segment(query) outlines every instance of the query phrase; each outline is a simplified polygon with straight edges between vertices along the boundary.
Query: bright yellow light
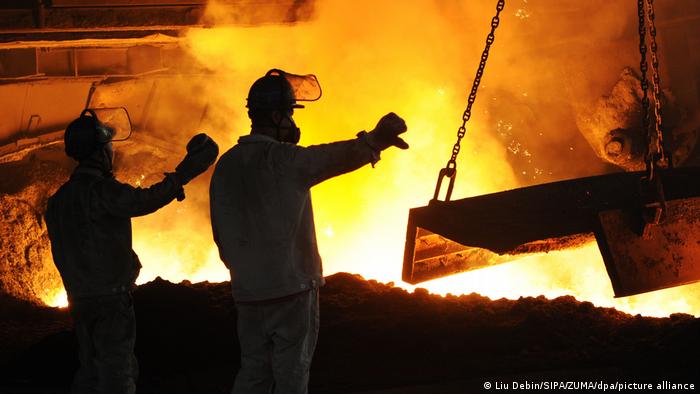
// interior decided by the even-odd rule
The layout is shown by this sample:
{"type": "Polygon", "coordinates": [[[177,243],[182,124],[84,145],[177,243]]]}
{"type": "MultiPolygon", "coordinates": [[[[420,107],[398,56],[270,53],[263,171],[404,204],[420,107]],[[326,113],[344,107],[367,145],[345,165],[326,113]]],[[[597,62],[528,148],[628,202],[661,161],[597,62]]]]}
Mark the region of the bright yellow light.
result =
{"type": "Polygon", "coordinates": [[[63,287],[56,289],[50,293],[53,293],[48,297],[43,300],[48,306],[62,308],[68,307],[69,303],[67,298],[67,294],[64,288],[63,287]]]}
{"type": "MultiPolygon", "coordinates": [[[[359,130],[371,130],[382,115],[392,111],[405,118],[409,130],[404,136],[411,146],[408,151],[386,150],[376,168],[367,167],[319,185],[312,190],[319,245],[326,275],[344,271],[411,289],[415,287],[400,282],[408,209],[425,205],[432,196],[438,170],[445,165],[455,139],[473,75],[493,11],[493,3],[417,1],[405,2],[398,9],[395,1],[329,0],[317,3],[317,19],[292,26],[190,29],[184,39],[188,52],[210,69],[219,71],[201,91],[206,92],[208,125],[226,137],[218,141],[223,153],[241,136],[250,132],[244,105],[250,84],[271,68],[317,75],[323,87],[323,97],[293,115],[302,129],[302,146],[353,138],[359,130]]],[[[596,244],[576,249],[532,257],[419,285],[437,294],[479,293],[492,298],[546,295],[550,298],[564,295],[629,312],[661,317],[679,311],[700,316],[700,285],[690,285],[616,300],[596,244]]],[[[188,185],[185,203],[174,203],[152,215],[134,220],[134,246],[144,266],[138,284],[160,276],[171,281],[225,281],[229,276],[213,244],[208,216],[208,185],[188,185]]],[[[454,199],[519,187],[506,155],[518,153],[531,158],[531,153],[514,137],[510,146],[498,139],[498,132],[510,132],[514,125],[487,112],[488,105],[506,106],[507,100],[490,95],[478,98],[461,149],[454,199]]],[[[522,58],[530,36],[515,31],[524,19],[532,26],[537,18],[524,7],[505,13],[480,91],[509,91],[512,97],[531,97],[545,89],[562,101],[562,87],[544,78],[564,77],[568,70],[561,65],[548,63],[550,57],[522,58]]],[[[601,75],[612,67],[577,55],[575,62],[598,68],[601,75]]],[[[551,116],[546,105],[527,109],[539,116],[551,116]]],[[[616,16],[612,6],[605,8],[606,15],[616,16]]],[[[546,170],[535,169],[533,177],[546,170]]]]}

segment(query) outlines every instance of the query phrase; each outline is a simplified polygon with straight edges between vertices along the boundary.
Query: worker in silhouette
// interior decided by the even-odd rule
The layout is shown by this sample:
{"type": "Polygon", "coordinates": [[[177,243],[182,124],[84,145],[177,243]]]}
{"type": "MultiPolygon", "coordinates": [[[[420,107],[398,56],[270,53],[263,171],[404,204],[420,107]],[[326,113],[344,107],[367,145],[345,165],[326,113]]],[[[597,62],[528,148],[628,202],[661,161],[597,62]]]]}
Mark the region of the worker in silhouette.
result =
{"type": "Polygon", "coordinates": [[[135,393],[138,368],[134,354],[135,334],[135,318],[131,292],[135,284],[141,265],[132,247],[131,218],[151,213],[166,205],[176,198],[184,198],[183,186],[203,172],[215,162],[218,152],[217,144],[204,134],[197,135],[188,144],[188,153],[173,173],[166,173],[164,179],[148,188],[136,188],[116,180],[112,174],[114,129],[100,121],[93,110],[85,110],[80,117],[69,124],[64,136],[66,154],[79,162],[70,178],[48,201],[46,220],[54,262],[60,273],[67,292],[79,347],[80,366],[75,376],[71,393],[135,393]]]}
{"type": "Polygon", "coordinates": [[[210,187],[210,202],[213,233],[222,261],[230,269],[233,296],[238,316],[237,328],[241,351],[241,368],[236,377],[232,392],[236,394],[267,393],[307,393],[309,371],[319,329],[318,288],[325,283],[316,239],[310,192],[311,187],[325,180],[354,170],[379,160],[381,151],[391,146],[407,149],[409,145],[398,136],[406,130],[406,123],[394,113],[383,116],[372,131],[359,133],[356,139],[306,147],[298,146],[300,131],[293,119],[294,109],[304,107],[297,103],[298,95],[290,81],[292,75],[280,70],[271,70],[251,86],[247,100],[248,114],[252,124],[250,135],[240,137],[237,144],[221,156],[215,168],[210,187]]]}

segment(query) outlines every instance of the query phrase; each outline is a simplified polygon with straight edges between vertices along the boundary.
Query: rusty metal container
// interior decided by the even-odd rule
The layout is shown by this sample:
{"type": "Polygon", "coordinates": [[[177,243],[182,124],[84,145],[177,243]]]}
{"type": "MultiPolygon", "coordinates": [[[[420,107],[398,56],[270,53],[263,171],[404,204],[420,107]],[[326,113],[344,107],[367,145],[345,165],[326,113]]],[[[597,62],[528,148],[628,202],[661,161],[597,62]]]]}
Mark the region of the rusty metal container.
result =
{"type": "Polygon", "coordinates": [[[642,237],[642,209],[652,202],[647,194],[642,192],[643,172],[618,173],[551,183],[447,202],[434,200],[427,206],[411,209],[409,216],[402,280],[412,284],[510,261],[525,254],[546,252],[578,246],[597,239],[616,296],[626,296],[700,281],[700,166],[658,171],[665,194],[667,208],[663,222],[652,227],[647,237],[642,237]]]}

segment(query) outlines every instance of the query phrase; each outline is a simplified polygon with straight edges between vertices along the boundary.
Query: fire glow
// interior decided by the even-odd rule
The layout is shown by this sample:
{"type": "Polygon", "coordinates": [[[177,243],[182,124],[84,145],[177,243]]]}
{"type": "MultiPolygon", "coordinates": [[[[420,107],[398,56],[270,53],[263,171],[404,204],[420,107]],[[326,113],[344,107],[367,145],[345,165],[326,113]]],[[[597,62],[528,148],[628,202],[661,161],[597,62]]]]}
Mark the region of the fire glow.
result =
{"type": "MultiPolygon", "coordinates": [[[[410,289],[414,288],[400,281],[408,208],[425,205],[433,192],[437,174],[448,158],[478,59],[495,3],[416,1],[408,3],[334,0],[318,2],[314,21],[292,25],[252,27],[223,27],[190,30],[184,39],[190,54],[216,73],[206,91],[211,116],[207,126],[223,137],[217,141],[224,152],[241,136],[250,132],[244,105],[249,85],[269,68],[277,67],[296,73],[316,73],[323,87],[323,97],[293,115],[302,129],[302,146],[353,138],[358,131],[373,128],[377,120],[390,110],[405,118],[409,128],[406,138],[412,148],[405,152],[389,149],[374,170],[368,166],[313,188],[317,232],[326,275],[345,271],[410,289]]],[[[508,114],[508,98],[513,95],[532,100],[538,116],[553,116],[534,99],[567,90],[558,81],[568,70],[545,56],[528,59],[530,45],[517,31],[532,23],[545,24],[524,0],[506,8],[462,148],[454,197],[459,198],[520,187],[516,173],[524,171],[509,164],[507,156],[529,151],[515,137],[504,147],[497,134],[504,123],[517,128],[500,114],[508,114]],[[489,110],[496,105],[506,106],[496,114],[489,110]]],[[[493,298],[543,295],[549,298],[565,295],[635,314],[666,316],[677,311],[700,316],[700,285],[690,285],[616,300],[596,244],[581,248],[525,258],[511,263],[420,284],[437,295],[477,293],[493,298]]],[[[208,178],[187,187],[187,201],[167,206],[155,214],[134,220],[134,247],[144,266],[138,281],[139,285],[160,276],[171,281],[226,281],[229,274],[218,258],[208,222],[208,178]]],[[[597,17],[605,19],[618,13],[634,17],[633,5],[612,5],[597,17]]],[[[543,163],[561,162],[563,156],[553,152],[549,157],[534,158],[543,163]]],[[[46,300],[51,305],[65,304],[65,292],[46,300]]],[[[610,66],[594,66],[591,59],[590,74],[610,72],[610,66]]],[[[532,182],[544,173],[553,174],[549,168],[536,168],[532,182]]],[[[562,130],[530,130],[530,134],[558,133],[562,130]]]]}

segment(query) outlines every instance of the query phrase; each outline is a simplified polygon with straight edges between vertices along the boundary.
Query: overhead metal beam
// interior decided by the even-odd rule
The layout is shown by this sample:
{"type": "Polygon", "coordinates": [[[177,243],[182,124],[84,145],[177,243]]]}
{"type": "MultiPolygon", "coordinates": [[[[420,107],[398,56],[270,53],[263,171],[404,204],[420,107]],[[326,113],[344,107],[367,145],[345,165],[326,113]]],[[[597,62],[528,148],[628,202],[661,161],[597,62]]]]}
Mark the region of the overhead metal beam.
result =
{"type": "MultiPolygon", "coordinates": [[[[68,39],[89,38],[108,38],[104,33],[113,31],[122,38],[127,30],[132,38],[158,32],[177,35],[185,27],[210,25],[213,21],[206,17],[208,0],[53,0],[52,2],[36,1],[13,1],[0,3],[0,42],[37,39],[61,39],[68,33],[68,39]]],[[[224,22],[217,19],[217,23],[248,25],[275,23],[292,23],[309,20],[312,16],[314,7],[314,0],[225,0],[218,3],[222,13],[232,15],[224,22]]]]}

